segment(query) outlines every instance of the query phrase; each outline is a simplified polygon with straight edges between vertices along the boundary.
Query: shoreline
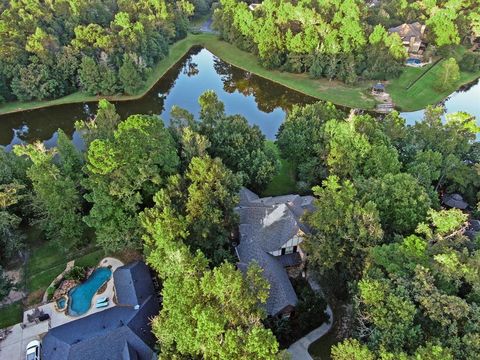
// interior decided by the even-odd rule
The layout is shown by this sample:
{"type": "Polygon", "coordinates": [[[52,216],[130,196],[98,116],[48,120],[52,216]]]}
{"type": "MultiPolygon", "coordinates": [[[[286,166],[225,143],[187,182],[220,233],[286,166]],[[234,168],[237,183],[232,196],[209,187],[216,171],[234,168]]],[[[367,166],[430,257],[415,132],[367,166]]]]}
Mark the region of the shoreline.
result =
{"type": "MultiPolygon", "coordinates": [[[[0,106],[0,116],[64,105],[93,102],[97,102],[101,99],[106,99],[113,102],[122,102],[138,100],[146,96],[163,77],[174,66],[195,46],[202,46],[222,60],[238,68],[302,94],[319,100],[331,102],[338,106],[371,111],[375,111],[376,101],[369,96],[365,97],[365,92],[371,87],[365,82],[353,87],[334,81],[329,81],[325,79],[311,79],[305,74],[296,74],[265,69],[259,65],[255,56],[239,49],[233,45],[218,39],[217,35],[203,33],[201,34],[189,34],[183,39],[172,45],[168,56],[156,65],[147,79],[144,87],[140,93],[135,95],[91,96],[79,91],[61,98],[47,101],[35,101],[23,103],[7,103],[0,106]],[[240,64],[243,57],[247,65],[240,64]]],[[[463,87],[478,80],[480,74],[476,74],[475,78],[460,84],[457,89],[435,102],[437,104],[442,102],[463,87]]],[[[412,112],[424,109],[427,105],[433,105],[429,103],[419,108],[407,108],[396,106],[396,111],[407,112],[412,112]]]]}

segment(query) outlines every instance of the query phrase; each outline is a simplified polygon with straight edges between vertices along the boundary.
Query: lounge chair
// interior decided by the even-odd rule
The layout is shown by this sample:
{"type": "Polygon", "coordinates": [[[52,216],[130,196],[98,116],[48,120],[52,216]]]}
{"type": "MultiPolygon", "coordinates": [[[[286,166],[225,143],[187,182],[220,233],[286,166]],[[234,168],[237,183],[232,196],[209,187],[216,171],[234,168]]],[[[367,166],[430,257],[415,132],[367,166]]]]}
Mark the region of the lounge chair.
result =
{"type": "Polygon", "coordinates": [[[96,301],[96,304],[105,303],[103,302],[108,302],[109,298],[107,297],[100,297],[102,298],[98,298],[96,301]]]}
{"type": "Polygon", "coordinates": [[[106,301],[101,303],[97,303],[95,306],[96,308],[100,308],[108,306],[109,303],[108,300],[106,301]]]}

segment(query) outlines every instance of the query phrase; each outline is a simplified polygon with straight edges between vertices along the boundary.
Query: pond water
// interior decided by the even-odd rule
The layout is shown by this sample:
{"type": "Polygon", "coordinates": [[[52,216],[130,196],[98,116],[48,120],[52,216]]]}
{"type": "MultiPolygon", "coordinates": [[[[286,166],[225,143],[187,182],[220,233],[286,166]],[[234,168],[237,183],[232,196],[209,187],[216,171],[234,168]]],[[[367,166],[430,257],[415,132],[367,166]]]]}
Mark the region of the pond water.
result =
{"type": "MultiPolygon", "coordinates": [[[[257,124],[268,139],[274,139],[280,125],[284,119],[286,112],[295,104],[313,103],[315,99],[292,90],[235,67],[221,60],[205,49],[198,47],[193,49],[165,74],[146,96],[137,100],[115,103],[122,118],[135,114],[157,114],[168,123],[170,111],[173,105],[179,105],[197,115],[199,111],[198,97],[207,90],[214,90],[225,104],[226,112],[230,114],[240,114],[246,117],[251,124],[257,124]]],[[[57,138],[56,130],[60,128],[73,138],[74,143],[81,148],[82,144],[80,135],[74,131],[74,124],[76,120],[87,118],[96,111],[96,103],[80,104],[63,105],[0,116],[0,144],[10,150],[13,145],[38,140],[45,142],[47,147],[55,146],[57,138]]],[[[450,96],[445,103],[448,112],[463,110],[475,116],[480,123],[480,85],[478,81],[450,96]]],[[[407,123],[411,124],[422,119],[423,111],[401,113],[407,119],[407,123]]]]}
{"type": "Polygon", "coordinates": [[[90,309],[93,297],[101,286],[111,277],[112,273],[111,269],[104,267],[99,267],[94,271],[86,281],[70,290],[69,295],[68,314],[74,316],[79,316],[85,313],[90,309]]]}
{"type": "MultiPolygon", "coordinates": [[[[443,103],[447,113],[450,113],[462,111],[470,114],[476,117],[477,122],[480,126],[480,81],[478,80],[463,87],[449,96],[443,103]]],[[[408,124],[412,125],[416,122],[422,120],[424,112],[423,110],[412,112],[404,112],[400,115],[405,118],[408,124]]]]}
{"type": "MultiPolygon", "coordinates": [[[[168,123],[170,111],[173,105],[179,105],[197,115],[199,111],[198,97],[207,90],[214,90],[225,104],[226,112],[230,114],[242,114],[253,124],[257,124],[268,139],[274,139],[277,131],[285,116],[285,112],[295,104],[304,104],[314,102],[314,99],[235,67],[219,59],[207,50],[200,48],[193,48],[181,61],[171,68],[146,96],[137,100],[114,103],[123,119],[132,114],[157,114],[168,123]]],[[[44,141],[48,147],[56,144],[56,131],[59,127],[72,137],[76,145],[81,145],[81,138],[74,130],[74,122],[96,112],[96,103],[63,105],[0,116],[0,144],[10,149],[12,145],[23,142],[44,141]]]]}

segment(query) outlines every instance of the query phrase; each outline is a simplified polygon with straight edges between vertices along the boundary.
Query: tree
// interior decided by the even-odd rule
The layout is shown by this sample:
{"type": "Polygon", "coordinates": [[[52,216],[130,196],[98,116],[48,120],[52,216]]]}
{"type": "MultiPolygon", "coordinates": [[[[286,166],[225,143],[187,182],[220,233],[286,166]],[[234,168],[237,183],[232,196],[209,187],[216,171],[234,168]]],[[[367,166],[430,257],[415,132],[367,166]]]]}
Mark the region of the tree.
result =
{"type": "Polygon", "coordinates": [[[431,201],[425,189],[409,174],[401,173],[397,174],[387,174],[382,178],[367,181],[364,185],[364,192],[366,201],[370,201],[376,204],[376,208],[378,209],[383,228],[387,234],[407,234],[411,232],[416,228],[417,224],[424,220],[430,207],[431,201]]]}
{"type": "Polygon", "coordinates": [[[442,63],[440,72],[436,81],[435,86],[439,91],[447,91],[447,90],[455,87],[457,82],[460,77],[460,72],[458,64],[454,58],[449,58],[451,59],[446,60],[442,63]]]}
{"type": "Polygon", "coordinates": [[[367,346],[361,344],[358,340],[354,339],[346,339],[341,343],[333,346],[331,354],[334,360],[375,360],[375,355],[369,350],[367,346]]]}
{"type": "Polygon", "coordinates": [[[100,78],[102,78],[102,74],[98,66],[93,58],[87,56],[82,59],[79,70],[79,77],[80,83],[82,87],[85,91],[91,95],[97,95],[100,91],[98,83],[100,78]]]}
{"type": "Polygon", "coordinates": [[[281,124],[277,138],[277,143],[283,158],[287,159],[297,167],[298,176],[299,180],[303,181],[310,185],[318,184],[323,175],[325,175],[323,161],[326,151],[326,143],[324,127],[327,121],[333,119],[343,119],[346,115],[330,103],[318,102],[311,105],[307,105],[303,107],[295,106],[289,111],[284,123],[281,124]]]}
{"type": "Polygon", "coordinates": [[[27,171],[27,175],[32,183],[34,192],[33,201],[33,207],[41,227],[45,232],[48,239],[55,242],[64,251],[70,248],[82,238],[84,228],[81,218],[81,197],[76,182],[67,174],[62,172],[62,168],[56,164],[54,160],[55,154],[59,153],[61,158],[62,154],[57,149],[47,150],[42,143],[37,143],[24,146],[14,146],[14,152],[18,155],[28,156],[33,163],[27,171]]]}
{"type": "MultiPolygon", "coordinates": [[[[161,351],[160,357],[167,359],[182,357],[194,357],[224,359],[275,359],[279,346],[270,330],[264,329],[261,320],[266,316],[260,304],[265,304],[268,296],[268,284],[261,274],[259,266],[251,266],[243,276],[232,264],[225,263],[213,269],[208,269],[208,261],[201,252],[191,253],[180,237],[186,232],[181,216],[170,216],[170,210],[163,206],[159,207],[159,202],[153,209],[146,209],[141,217],[146,233],[144,239],[148,252],[147,261],[157,271],[163,280],[162,301],[163,306],[160,313],[153,321],[153,331],[158,340],[161,351]]],[[[166,200],[167,193],[163,189],[157,196],[158,201],[166,200]]]]}
{"type": "Polygon", "coordinates": [[[306,220],[313,232],[305,239],[305,248],[309,255],[309,259],[320,272],[337,271],[342,279],[349,280],[359,279],[364,265],[364,261],[369,249],[381,241],[383,234],[379,221],[379,215],[373,202],[361,203],[357,197],[357,191],[352,183],[348,180],[341,181],[337,176],[329,176],[323,183],[323,187],[317,186],[312,189],[316,198],[314,202],[315,211],[307,216],[306,220]]]}
{"type": "Polygon", "coordinates": [[[171,135],[164,127],[162,122],[156,116],[134,115],[119,124],[113,134],[113,138],[97,139],[91,142],[86,157],[86,171],[88,178],[84,180],[83,184],[88,191],[85,197],[92,205],[89,215],[84,218],[85,222],[96,231],[97,242],[107,249],[118,250],[127,247],[138,247],[140,232],[138,221],[138,213],[141,207],[146,202],[165,184],[166,178],[176,172],[179,161],[171,135]]]}
{"type": "Polygon", "coordinates": [[[3,269],[0,265],[0,301],[4,299],[9,293],[13,286],[12,282],[9,277],[5,274],[3,269]]]}
{"type": "Polygon", "coordinates": [[[170,177],[166,187],[156,194],[154,198],[156,209],[163,215],[156,220],[164,230],[175,234],[194,250],[200,250],[216,265],[233,258],[229,238],[237,224],[234,209],[238,201],[238,193],[240,185],[240,179],[224,166],[220,159],[212,159],[207,156],[202,158],[193,157],[183,178],[178,175],[170,177]]]}
{"type": "Polygon", "coordinates": [[[19,231],[19,226],[22,220],[14,211],[13,207],[19,203],[23,196],[24,186],[16,183],[12,183],[10,184],[0,185],[0,244],[2,251],[0,254],[0,263],[4,263],[12,258],[17,251],[23,248],[25,236],[19,231]]]}
{"type": "Polygon", "coordinates": [[[120,122],[120,117],[116,111],[115,106],[111,103],[104,99],[101,99],[98,104],[98,110],[93,120],[82,120],[75,122],[76,130],[82,133],[82,137],[86,144],[87,150],[89,145],[94,139],[107,140],[112,140],[116,128],[120,122]]]}
{"type": "Polygon", "coordinates": [[[132,95],[137,93],[143,86],[144,82],[142,75],[135,64],[132,60],[130,56],[124,55],[123,59],[123,63],[119,70],[119,78],[125,92],[132,95]]]}

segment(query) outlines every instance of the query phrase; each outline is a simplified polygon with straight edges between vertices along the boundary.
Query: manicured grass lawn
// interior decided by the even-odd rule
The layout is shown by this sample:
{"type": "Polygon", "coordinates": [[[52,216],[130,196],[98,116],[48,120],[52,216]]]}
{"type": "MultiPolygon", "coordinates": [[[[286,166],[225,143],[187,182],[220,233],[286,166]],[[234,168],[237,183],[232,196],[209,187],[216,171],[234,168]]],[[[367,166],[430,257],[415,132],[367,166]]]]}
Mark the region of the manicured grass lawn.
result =
{"type": "Polygon", "coordinates": [[[22,321],[23,313],[23,307],[21,302],[17,302],[1,308],[0,309],[0,329],[8,327],[22,321]]]}
{"type": "Polygon", "coordinates": [[[86,267],[92,267],[98,265],[101,259],[105,258],[105,253],[103,249],[99,249],[80,257],[75,260],[75,265],[77,266],[86,267]]]}
{"type": "Polygon", "coordinates": [[[461,72],[459,80],[453,84],[449,90],[445,91],[439,91],[435,89],[435,83],[441,70],[442,60],[431,68],[431,65],[423,68],[406,67],[401,76],[397,79],[391,80],[387,86],[387,91],[392,97],[394,103],[399,110],[404,111],[413,111],[422,109],[431,104],[437,104],[448,96],[462,85],[466,84],[480,77],[480,73],[473,73],[461,72]],[[423,74],[423,73],[427,73],[415,83],[413,82],[423,74]]]}
{"type": "Polygon", "coordinates": [[[217,36],[212,34],[195,35],[201,45],[223,60],[245,70],[265,78],[281,84],[289,88],[322,100],[330,101],[336,104],[351,107],[366,109],[372,109],[375,105],[375,101],[370,97],[369,92],[374,81],[363,82],[354,86],[350,86],[337,81],[331,81],[324,79],[312,79],[306,74],[296,74],[271,70],[267,70],[260,65],[256,56],[247,52],[240,50],[235,46],[224,41],[219,40],[217,36]]]}
{"type": "MultiPolygon", "coordinates": [[[[295,193],[296,188],[295,175],[295,169],[292,163],[284,159],[280,159],[281,164],[279,172],[272,180],[265,190],[263,191],[262,196],[275,196],[288,194],[295,193]]],[[[278,147],[272,141],[268,141],[267,144],[275,149],[278,154],[279,152],[278,147]]]]}

